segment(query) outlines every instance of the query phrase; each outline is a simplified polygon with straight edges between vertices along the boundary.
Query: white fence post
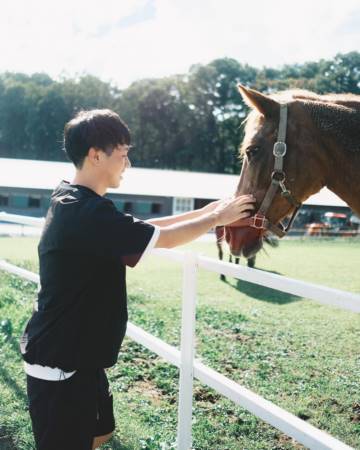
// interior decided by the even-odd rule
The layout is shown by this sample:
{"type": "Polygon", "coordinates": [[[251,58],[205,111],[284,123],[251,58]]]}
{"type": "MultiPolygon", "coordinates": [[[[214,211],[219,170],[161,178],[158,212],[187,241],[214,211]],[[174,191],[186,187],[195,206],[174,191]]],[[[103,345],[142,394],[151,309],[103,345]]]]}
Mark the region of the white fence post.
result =
{"type": "Polygon", "coordinates": [[[193,389],[193,369],[195,341],[195,323],[196,301],[197,271],[197,255],[193,252],[187,252],[184,259],[183,282],[182,317],[181,340],[181,353],[180,370],[179,393],[178,420],[178,425],[177,446],[178,450],[190,450],[192,445],[192,411],[193,389]]]}

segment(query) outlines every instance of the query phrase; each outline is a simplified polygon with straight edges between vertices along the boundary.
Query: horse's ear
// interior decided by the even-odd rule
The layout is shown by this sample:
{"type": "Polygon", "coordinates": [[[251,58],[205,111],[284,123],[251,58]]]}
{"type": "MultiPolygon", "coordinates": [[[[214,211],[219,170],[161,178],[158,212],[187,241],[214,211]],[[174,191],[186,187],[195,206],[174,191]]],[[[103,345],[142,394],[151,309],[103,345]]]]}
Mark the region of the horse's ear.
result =
{"type": "Polygon", "coordinates": [[[249,107],[257,109],[260,113],[267,117],[275,116],[279,114],[280,104],[276,101],[268,96],[265,95],[255,90],[246,87],[240,84],[238,84],[239,91],[242,96],[244,101],[249,107]]]}

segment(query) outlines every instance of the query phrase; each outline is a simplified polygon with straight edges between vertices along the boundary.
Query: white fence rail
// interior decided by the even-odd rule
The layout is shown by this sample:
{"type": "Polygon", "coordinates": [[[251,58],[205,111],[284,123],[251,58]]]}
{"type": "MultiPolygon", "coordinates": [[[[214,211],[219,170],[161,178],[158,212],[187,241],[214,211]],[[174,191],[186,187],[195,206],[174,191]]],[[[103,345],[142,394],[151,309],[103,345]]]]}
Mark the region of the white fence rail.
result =
{"type": "MultiPolygon", "coordinates": [[[[360,295],[350,293],[267,273],[259,270],[242,267],[233,264],[220,262],[191,252],[184,252],[172,250],[161,250],[157,249],[152,252],[156,255],[182,263],[184,272],[183,281],[183,297],[181,343],[181,350],[176,349],[131,323],[128,324],[127,335],[180,369],[180,377],[177,444],[179,450],[189,450],[191,445],[192,398],[193,376],[260,418],[293,438],[310,449],[323,450],[343,450],[352,448],[333,437],[311,425],[206,366],[194,358],[194,342],[197,268],[201,268],[230,276],[299,296],[304,297],[326,304],[350,310],[354,312],[360,312],[360,295]]],[[[4,261],[0,261],[0,269],[9,272],[38,283],[40,279],[38,275],[12,265],[4,261]]],[[[43,226],[43,221],[39,221],[37,226],[43,226]]],[[[17,217],[12,217],[13,222],[17,217]]]]}
{"type": "Polygon", "coordinates": [[[12,214],[4,212],[0,212],[0,221],[19,224],[22,225],[26,225],[38,227],[42,227],[45,222],[45,218],[41,218],[26,216],[12,214]]]}

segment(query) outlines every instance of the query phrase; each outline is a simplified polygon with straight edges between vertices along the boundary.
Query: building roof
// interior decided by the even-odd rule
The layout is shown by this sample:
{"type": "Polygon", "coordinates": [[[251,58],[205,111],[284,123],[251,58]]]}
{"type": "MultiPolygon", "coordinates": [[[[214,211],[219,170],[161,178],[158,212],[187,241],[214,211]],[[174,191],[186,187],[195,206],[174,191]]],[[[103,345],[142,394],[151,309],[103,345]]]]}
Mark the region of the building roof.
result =
{"type": "MultiPolygon", "coordinates": [[[[171,170],[138,168],[132,167],[126,171],[120,187],[116,189],[108,189],[108,193],[173,197],[179,197],[213,199],[228,197],[234,193],[240,176],[233,175],[171,170]]],[[[53,190],[61,180],[71,181],[75,173],[73,163],[16,159],[0,158],[0,187],[53,190]]],[[[330,206],[347,206],[345,202],[325,188],[307,200],[304,204],[330,206]]]]}

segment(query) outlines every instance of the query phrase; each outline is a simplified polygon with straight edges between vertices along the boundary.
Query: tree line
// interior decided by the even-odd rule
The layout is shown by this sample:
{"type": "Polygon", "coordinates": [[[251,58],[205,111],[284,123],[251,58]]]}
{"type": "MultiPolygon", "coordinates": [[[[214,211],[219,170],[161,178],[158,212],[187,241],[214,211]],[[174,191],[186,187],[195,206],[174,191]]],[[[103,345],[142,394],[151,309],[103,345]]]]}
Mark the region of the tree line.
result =
{"type": "Polygon", "coordinates": [[[267,93],[290,88],[301,88],[311,90],[317,93],[340,92],[360,93],[360,52],[335,55],[335,59],[284,66],[280,68],[255,68],[231,58],[217,59],[206,65],[193,65],[188,73],[157,79],[144,79],[134,82],[127,88],[122,90],[91,75],[55,80],[43,73],[28,75],[21,73],[0,73],[0,157],[61,161],[67,160],[62,148],[62,133],[65,123],[80,109],[107,108],[115,110],[128,124],[131,130],[135,148],[131,158],[135,166],[143,167],[191,170],[222,173],[239,173],[240,165],[237,151],[243,136],[241,124],[247,113],[247,107],[243,102],[236,88],[238,82],[267,93]]]}

